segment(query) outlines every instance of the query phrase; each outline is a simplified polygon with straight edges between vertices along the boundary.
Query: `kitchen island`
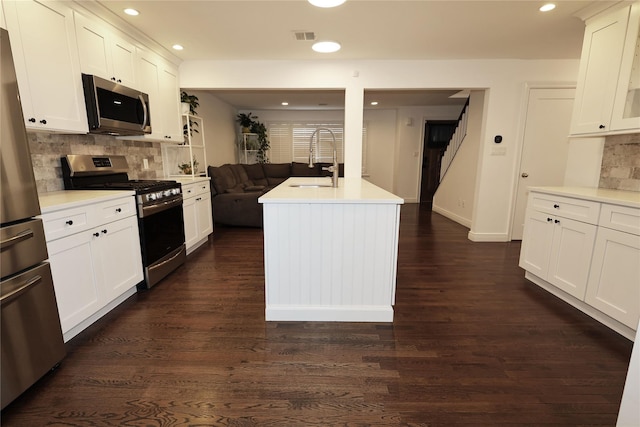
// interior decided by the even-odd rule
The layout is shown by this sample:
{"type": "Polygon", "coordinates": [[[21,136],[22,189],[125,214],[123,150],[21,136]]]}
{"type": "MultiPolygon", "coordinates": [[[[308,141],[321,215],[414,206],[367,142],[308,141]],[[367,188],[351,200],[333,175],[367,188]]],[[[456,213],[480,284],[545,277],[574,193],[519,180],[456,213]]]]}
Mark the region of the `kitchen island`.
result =
{"type": "Polygon", "coordinates": [[[258,199],[263,204],[266,317],[266,321],[325,321],[392,322],[395,296],[400,205],[404,203],[402,199],[360,178],[340,178],[338,188],[332,188],[330,178],[304,178],[292,177],[258,199]]]}

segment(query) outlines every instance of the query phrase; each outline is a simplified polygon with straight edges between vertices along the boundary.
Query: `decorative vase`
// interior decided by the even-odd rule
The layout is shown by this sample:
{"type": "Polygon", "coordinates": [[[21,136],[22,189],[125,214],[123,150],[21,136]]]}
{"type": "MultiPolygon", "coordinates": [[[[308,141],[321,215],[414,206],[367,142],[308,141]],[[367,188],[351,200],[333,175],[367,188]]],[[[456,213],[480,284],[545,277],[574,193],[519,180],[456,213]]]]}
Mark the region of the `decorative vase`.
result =
{"type": "Polygon", "coordinates": [[[185,102],[181,102],[181,113],[184,114],[189,114],[190,110],[190,104],[185,102]]]}

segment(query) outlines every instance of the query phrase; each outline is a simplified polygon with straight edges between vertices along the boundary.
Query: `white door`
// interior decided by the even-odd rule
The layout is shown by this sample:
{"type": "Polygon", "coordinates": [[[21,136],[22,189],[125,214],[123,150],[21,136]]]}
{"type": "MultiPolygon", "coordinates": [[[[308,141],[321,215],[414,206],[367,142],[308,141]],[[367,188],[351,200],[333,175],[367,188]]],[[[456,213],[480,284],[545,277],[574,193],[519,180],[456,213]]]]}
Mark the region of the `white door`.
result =
{"type": "Polygon", "coordinates": [[[571,88],[531,88],[529,92],[523,140],[523,144],[512,230],[511,240],[522,240],[528,190],[529,186],[559,186],[563,184],[566,166],[569,143],[568,139],[575,89],[571,88]]]}

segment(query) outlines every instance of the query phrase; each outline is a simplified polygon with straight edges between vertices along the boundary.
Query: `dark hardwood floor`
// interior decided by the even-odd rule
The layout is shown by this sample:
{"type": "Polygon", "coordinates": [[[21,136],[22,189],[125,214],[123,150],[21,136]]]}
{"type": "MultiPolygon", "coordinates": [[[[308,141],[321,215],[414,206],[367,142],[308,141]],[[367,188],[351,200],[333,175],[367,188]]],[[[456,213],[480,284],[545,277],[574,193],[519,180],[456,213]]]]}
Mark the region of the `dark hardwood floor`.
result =
{"type": "Polygon", "coordinates": [[[69,354],[57,370],[49,374],[2,412],[1,426],[449,426],[460,425],[487,426],[615,426],[632,343],[524,279],[524,272],[517,266],[520,243],[475,243],[467,240],[467,229],[417,205],[404,205],[402,211],[395,319],[393,323],[265,322],[262,230],[218,227],[209,243],[189,257],[187,264],[148,292],[138,293],[69,343],[69,354]]]}

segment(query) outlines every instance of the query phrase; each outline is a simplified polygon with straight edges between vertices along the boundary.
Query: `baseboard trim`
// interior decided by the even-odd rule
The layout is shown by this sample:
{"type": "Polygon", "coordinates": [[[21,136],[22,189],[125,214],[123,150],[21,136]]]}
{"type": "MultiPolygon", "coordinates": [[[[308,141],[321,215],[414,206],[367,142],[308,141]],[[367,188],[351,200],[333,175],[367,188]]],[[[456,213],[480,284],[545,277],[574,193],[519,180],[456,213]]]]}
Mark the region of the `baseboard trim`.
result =
{"type": "Polygon", "coordinates": [[[467,228],[471,228],[471,220],[458,215],[450,211],[438,206],[434,204],[432,206],[432,211],[437,213],[457,223],[466,227],[467,228]]]}
{"type": "Polygon", "coordinates": [[[392,306],[301,306],[279,305],[267,305],[265,312],[265,321],[324,321],[347,322],[393,322],[394,311],[392,306]]]}

